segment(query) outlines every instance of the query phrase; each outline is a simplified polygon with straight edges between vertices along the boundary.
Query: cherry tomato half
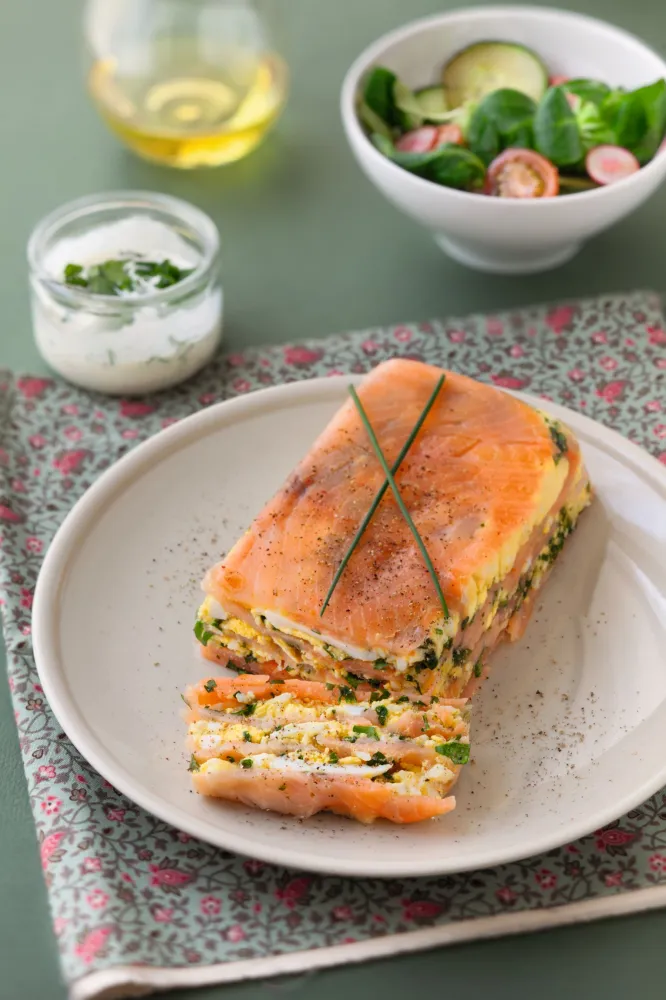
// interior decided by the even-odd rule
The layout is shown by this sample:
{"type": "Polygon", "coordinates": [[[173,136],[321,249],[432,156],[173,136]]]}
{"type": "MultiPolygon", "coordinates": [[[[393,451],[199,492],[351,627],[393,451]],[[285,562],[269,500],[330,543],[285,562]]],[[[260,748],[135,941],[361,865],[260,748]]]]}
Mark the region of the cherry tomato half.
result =
{"type": "Polygon", "coordinates": [[[438,133],[435,148],[448,143],[459,145],[464,145],[464,138],[462,130],[459,125],[451,123],[443,125],[438,128],[438,133]]]}
{"type": "Polygon", "coordinates": [[[539,198],[556,196],[559,192],[559,175],[556,167],[544,157],[532,150],[519,148],[511,148],[506,150],[492,161],[487,172],[484,193],[491,196],[510,198],[539,198]]]}

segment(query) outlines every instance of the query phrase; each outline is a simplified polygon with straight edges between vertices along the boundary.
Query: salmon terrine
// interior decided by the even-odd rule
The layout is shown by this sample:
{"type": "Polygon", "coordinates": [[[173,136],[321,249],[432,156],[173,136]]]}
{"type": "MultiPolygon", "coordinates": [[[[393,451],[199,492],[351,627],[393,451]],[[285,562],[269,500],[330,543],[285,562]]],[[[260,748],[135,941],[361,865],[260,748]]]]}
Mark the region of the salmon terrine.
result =
{"type": "Polygon", "coordinates": [[[438,816],[453,810],[456,801],[449,793],[469,755],[469,724],[465,701],[403,696],[394,700],[386,690],[359,684],[352,698],[336,685],[256,675],[237,677],[209,677],[183,695],[188,706],[190,768],[196,790],[204,794],[304,818],[321,811],[333,811],[367,823],[379,818],[407,824],[438,816]]]}
{"type": "Polygon", "coordinates": [[[421,429],[395,474],[397,486],[426,547],[446,600],[446,614],[429,571],[391,491],[387,491],[346,566],[323,615],[322,608],[334,576],[385,477],[353,400],[344,404],[285,483],[226,557],[208,572],[194,631],[207,658],[243,672],[254,672],[278,679],[298,678],[334,684],[344,695],[364,683],[397,695],[455,698],[469,695],[501,641],[520,637],[538,592],[592,493],[576,438],[565,425],[507,393],[458,374],[410,360],[393,359],[376,367],[360,384],[357,392],[389,465],[393,465],[443,373],[446,379],[421,429]]]}

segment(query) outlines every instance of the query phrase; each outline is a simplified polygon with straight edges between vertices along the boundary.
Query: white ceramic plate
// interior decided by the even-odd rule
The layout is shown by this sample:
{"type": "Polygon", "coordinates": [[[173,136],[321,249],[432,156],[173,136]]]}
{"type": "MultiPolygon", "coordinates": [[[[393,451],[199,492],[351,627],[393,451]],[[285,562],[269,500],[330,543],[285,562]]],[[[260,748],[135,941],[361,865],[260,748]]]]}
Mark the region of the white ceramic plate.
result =
{"type": "Polygon", "coordinates": [[[478,698],[473,737],[474,757],[457,786],[458,809],[441,820],[404,828],[381,823],[369,828],[331,815],[301,821],[199,798],[190,791],[179,692],[209,669],[198,656],[191,631],[203,571],[229,547],[307,449],[345,397],[347,379],[328,378],[266,390],[206,410],[155,436],[108,470],[72,510],[50,548],[37,586],[33,622],[34,647],[42,685],[60,724],[84,756],[118,789],[166,822],[231,851],[305,869],[355,876],[415,876],[480,868],[539,853],[590,832],[633,808],[666,784],[666,468],[620,436],[566,409],[527,398],[571,425],[579,437],[599,497],[564,550],[523,641],[501,650],[494,660],[492,677],[478,698]]]}

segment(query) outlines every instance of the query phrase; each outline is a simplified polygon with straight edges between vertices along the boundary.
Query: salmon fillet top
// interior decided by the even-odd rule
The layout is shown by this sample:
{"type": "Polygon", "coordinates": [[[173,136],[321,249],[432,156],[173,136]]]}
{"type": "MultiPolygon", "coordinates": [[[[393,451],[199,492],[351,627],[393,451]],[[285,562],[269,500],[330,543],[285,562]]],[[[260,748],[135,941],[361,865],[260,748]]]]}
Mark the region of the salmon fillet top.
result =
{"type": "MultiPolygon", "coordinates": [[[[439,623],[452,636],[462,620],[482,605],[491,587],[509,573],[529,544],[539,551],[547,525],[581,472],[581,457],[575,438],[555,421],[509,394],[449,371],[438,398],[395,477],[405,503],[423,539],[446,597],[450,616],[445,622],[435,587],[402,514],[389,489],[346,566],[323,618],[319,613],[335,573],[385,477],[351,398],[343,405],[284,484],[223,561],[210,571],[203,585],[228,614],[267,613],[363,650],[386,649],[398,657],[417,648],[439,623]]],[[[411,360],[394,359],[377,366],[357,390],[390,467],[395,461],[442,373],[441,369],[411,360]]]]}

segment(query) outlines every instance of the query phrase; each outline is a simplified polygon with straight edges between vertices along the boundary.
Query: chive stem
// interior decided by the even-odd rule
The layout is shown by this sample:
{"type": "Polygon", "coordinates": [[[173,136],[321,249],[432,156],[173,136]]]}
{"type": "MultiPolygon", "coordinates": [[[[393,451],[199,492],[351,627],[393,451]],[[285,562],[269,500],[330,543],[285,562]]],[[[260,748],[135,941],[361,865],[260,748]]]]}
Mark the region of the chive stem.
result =
{"type": "MultiPolygon", "coordinates": [[[[337,570],[320,611],[320,618],[324,615],[336,587],[356,547],[389,487],[389,480],[385,479],[384,483],[376,495],[371,506],[360,525],[344,557],[337,570]]],[[[435,402],[446,376],[442,375],[439,379],[425,407],[400,452],[390,472],[395,475],[418,434],[435,402]]]]}

